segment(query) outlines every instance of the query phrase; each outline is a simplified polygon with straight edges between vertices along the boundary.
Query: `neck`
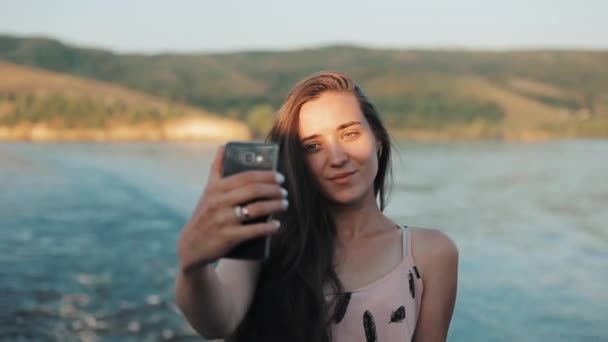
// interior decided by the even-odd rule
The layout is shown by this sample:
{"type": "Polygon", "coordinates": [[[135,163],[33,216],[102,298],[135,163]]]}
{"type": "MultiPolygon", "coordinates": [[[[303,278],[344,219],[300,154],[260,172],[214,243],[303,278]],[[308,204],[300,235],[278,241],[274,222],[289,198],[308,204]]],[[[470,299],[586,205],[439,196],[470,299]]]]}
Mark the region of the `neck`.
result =
{"type": "Polygon", "coordinates": [[[387,218],[381,212],[376,202],[375,197],[372,190],[371,195],[368,195],[358,203],[345,205],[335,205],[332,209],[333,214],[336,225],[337,233],[339,241],[344,242],[351,242],[371,233],[377,232],[385,227],[387,218]]]}

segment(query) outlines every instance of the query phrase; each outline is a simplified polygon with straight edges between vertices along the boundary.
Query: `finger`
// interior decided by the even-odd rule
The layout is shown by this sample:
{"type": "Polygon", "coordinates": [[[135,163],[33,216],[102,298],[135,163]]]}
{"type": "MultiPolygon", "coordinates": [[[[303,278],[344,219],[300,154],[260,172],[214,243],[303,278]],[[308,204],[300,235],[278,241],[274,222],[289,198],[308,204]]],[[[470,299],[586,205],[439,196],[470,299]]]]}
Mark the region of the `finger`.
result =
{"type": "Polygon", "coordinates": [[[281,184],[284,180],[284,176],[279,173],[274,171],[264,170],[249,170],[251,171],[246,171],[233,175],[224,178],[219,186],[221,190],[225,191],[229,191],[240,188],[253,183],[281,184]]]}
{"type": "Polygon", "coordinates": [[[288,205],[288,201],[285,199],[280,200],[262,201],[257,201],[249,204],[245,207],[248,213],[249,218],[253,219],[277,213],[281,212],[287,209],[288,205]]]}
{"type": "Polygon", "coordinates": [[[267,236],[276,233],[280,226],[279,221],[275,220],[270,220],[272,221],[257,224],[233,226],[226,228],[223,232],[228,239],[234,243],[238,243],[246,240],[262,236],[267,236]]]}
{"type": "Polygon", "coordinates": [[[239,204],[246,203],[256,200],[269,199],[267,200],[275,199],[280,200],[287,197],[287,190],[276,184],[258,183],[250,184],[235,189],[226,193],[221,198],[222,203],[232,206],[239,204]]]}
{"type": "MultiPolygon", "coordinates": [[[[284,211],[288,206],[287,200],[272,200],[268,201],[257,201],[244,206],[248,214],[248,219],[253,219],[278,213],[284,211]]],[[[222,225],[236,225],[241,224],[241,219],[236,215],[235,206],[224,207],[218,214],[217,221],[222,225]]]]}
{"type": "Polygon", "coordinates": [[[208,180],[208,183],[210,183],[221,178],[222,177],[223,167],[223,161],[225,145],[221,145],[219,146],[212,164],[208,180]]]}

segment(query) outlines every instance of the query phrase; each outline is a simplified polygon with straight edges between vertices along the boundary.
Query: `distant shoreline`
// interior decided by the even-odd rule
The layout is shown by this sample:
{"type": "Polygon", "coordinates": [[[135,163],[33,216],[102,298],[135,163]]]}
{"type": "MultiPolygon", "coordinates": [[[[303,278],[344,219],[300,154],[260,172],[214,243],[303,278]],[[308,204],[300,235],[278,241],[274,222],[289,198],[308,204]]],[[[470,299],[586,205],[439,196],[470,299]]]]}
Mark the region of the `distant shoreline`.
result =
{"type": "Polygon", "coordinates": [[[14,127],[0,126],[0,141],[58,142],[68,142],[91,141],[104,142],[137,141],[202,141],[213,142],[233,139],[246,140],[251,138],[251,133],[246,125],[225,120],[213,120],[202,118],[184,118],[163,122],[114,125],[110,128],[58,128],[43,124],[21,123],[14,127]]]}
{"type": "MultiPolygon", "coordinates": [[[[160,142],[186,142],[219,143],[230,140],[263,140],[263,138],[252,137],[250,133],[241,131],[216,132],[212,134],[190,131],[172,131],[162,127],[149,127],[145,129],[126,126],[110,130],[98,129],[62,129],[54,130],[40,126],[27,129],[12,129],[0,126],[0,142],[62,143],[96,142],[100,143],[133,142],[149,143],[160,142]]],[[[433,142],[465,142],[488,141],[530,143],[574,139],[593,139],[606,140],[608,137],[565,134],[553,134],[546,131],[529,129],[531,130],[508,131],[483,134],[466,131],[444,131],[422,130],[403,130],[389,131],[390,136],[396,141],[433,142]]]]}
{"type": "MultiPolygon", "coordinates": [[[[135,123],[115,123],[108,127],[92,128],[69,128],[43,123],[22,122],[12,126],[0,126],[0,141],[43,142],[180,142],[221,142],[231,140],[260,140],[245,123],[223,119],[192,117],[185,117],[164,121],[151,121],[135,123]]],[[[571,122],[560,125],[528,126],[505,124],[493,124],[480,121],[464,124],[447,124],[441,127],[431,128],[388,128],[390,136],[397,140],[408,140],[422,142],[493,141],[519,142],[528,143],[569,139],[587,138],[592,139],[608,139],[608,121],[598,121],[571,122]]]]}

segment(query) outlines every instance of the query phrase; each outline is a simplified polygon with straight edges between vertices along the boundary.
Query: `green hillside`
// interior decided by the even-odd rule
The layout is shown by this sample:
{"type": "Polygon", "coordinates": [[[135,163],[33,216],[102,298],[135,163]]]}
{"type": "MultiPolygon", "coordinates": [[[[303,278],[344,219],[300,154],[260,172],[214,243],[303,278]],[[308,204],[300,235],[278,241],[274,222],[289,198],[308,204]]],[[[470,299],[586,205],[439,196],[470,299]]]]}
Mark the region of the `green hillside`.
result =
{"type": "Polygon", "coordinates": [[[272,112],[276,110],[290,88],[300,78],[312,72],[329,69],[347,72],[358,82],[377,105],[386,121],[393,129],[394,134],[417,138],[494,138],[524,140],[571,136],[608,137],[608,51],[520,51],[504,52],[440,50],[383,50],[344,46],[336,46],[280,52],[258,51],[218,54],[122,55],[100,50],[71,47],[55,40],[39,38],[18,38],[0,35],[0,59],[13,62],[115,83],[173,101],[186,103],[233,118],[245,120],[256,134],[261,134],[267,126],[272,112]]]}
{"type": "Polygon", "coordinates": [[[223,118],[198,108],[164,100],[119,86],[97,81],[89,80],[45,70],[8,63],[0,62],[0,140],[175,140],[221,140],[233,138],[246,139],[250,137],[250,130],[238,120],[223,118]]]}

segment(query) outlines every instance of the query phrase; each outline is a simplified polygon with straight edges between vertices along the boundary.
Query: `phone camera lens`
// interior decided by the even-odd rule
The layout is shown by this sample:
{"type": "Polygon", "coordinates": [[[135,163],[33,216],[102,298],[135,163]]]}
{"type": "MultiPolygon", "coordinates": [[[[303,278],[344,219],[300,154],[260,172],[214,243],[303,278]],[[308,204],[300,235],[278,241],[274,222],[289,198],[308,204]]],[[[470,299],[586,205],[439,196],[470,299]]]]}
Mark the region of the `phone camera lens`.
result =
{"type": "Polygon", "coordinates": [[[253,160],[253,154],[251,153],[247,153],[245,156],[245,160],[247,163],[251,163],[253,160]]]}

